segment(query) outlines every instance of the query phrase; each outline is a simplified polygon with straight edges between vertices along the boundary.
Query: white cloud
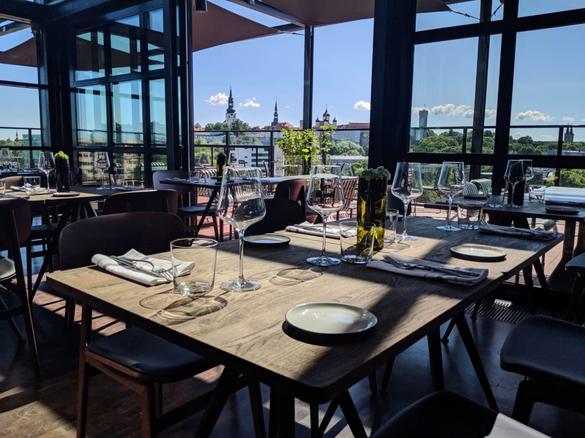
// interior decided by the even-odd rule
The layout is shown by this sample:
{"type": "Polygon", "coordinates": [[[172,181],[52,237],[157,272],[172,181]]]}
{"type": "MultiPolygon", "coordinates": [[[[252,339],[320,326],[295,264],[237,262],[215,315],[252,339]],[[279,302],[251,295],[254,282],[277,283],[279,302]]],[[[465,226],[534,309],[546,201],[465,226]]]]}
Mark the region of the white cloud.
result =
{"type": "Polygon", "coordinates": [[[253,98],[246,99],[244,103],[239,103],[240,108],[241,107],[250,108],[257,108],[261,106],[261,105],[254,96],[253,98]]]}
{"type": "Polygon", "coordinates": [[[371,105],[369,101],[359,100],[353,104],[353,108],[356,110],[363,111],[370,111],[371,107],[371,105]]]}
{"type": "Polygon", "coordinates": [[[424,107],[412,107],[411,109],[412,113],[418,113],[422,110],[428,110],[428,108],[424,107]]]}
{"type": "Polygon", "coordinates": [[[445,104],[441,105],[436,105],[431,108],[431,112],[436,115],[440,114],[448,116],[469,118],[473,118],[473,108],[468,105],[458,104],[460,105],[452,104],[445,104]]]}
{"type": "Polygon", "coordinates": [[[485,113],[485,117],[491,119],[495,119],[497,114],[497,110],[496,109],[492,109],[486,108],[485,113]]]}
{"type": "Polygon", "coordinates": [[[561,119],[564,122],[571,123],[576,121],[575,117],[567,116],[562,116],[561,119]]]}
{"type": "Polygon", "coordinates": [[[207,100],[206,98],[206,102],[213,106],[227,105],[228,101],[228,95],[222,92],[218,92],[217,94],[210,96],[207,100]]]}
{"type": "Polygon", "coordinates": [[[533,110],[528,110],[523,112],[519,112],[515,117],[516,120],[526,120],[540,122],[544,122],[549,121],[553,119],[553,117],[539,111],[533,110]]]}

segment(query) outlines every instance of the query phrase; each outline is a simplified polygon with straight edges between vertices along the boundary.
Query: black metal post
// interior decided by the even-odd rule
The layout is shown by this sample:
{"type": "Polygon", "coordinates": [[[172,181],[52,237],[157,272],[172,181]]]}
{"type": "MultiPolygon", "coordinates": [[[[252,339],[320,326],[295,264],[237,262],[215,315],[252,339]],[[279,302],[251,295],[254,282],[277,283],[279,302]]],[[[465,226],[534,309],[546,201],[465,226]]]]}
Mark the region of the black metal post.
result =
{"type": "Polygon", "coordinates": [[[384,166],[394,172],[395,163],[405,159],[409,148],[409,140],[411,111],[416,7],[416,2],[399,0],[375,1],[373,54],[370,131],[369,166],[384,166]]]}
{"type": "Polygon", "coordinates": [[[304,40],[304,77],[303,100],[303,129],[309,129],[312,127],[313,88],[314,55],[314,30],[313,26],[305,25],[304,40]]]}

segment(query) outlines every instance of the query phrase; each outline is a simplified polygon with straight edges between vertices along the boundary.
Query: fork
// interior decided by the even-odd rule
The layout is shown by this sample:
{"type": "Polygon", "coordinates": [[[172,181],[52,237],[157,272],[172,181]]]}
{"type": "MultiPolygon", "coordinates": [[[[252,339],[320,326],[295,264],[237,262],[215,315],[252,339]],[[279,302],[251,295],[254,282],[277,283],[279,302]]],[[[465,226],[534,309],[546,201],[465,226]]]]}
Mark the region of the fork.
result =
{"type": "Polygon", "coordinates": [[[390,257],[384,257],[384,260],[390,263],[399,268],[408,270],[417,269],[433,271],[438,272],[442,272],[448,274],[460,276],[464,276],[475,277],[476,275],[475,273],[469,272],[462,270],[443,267],[437,267],[414,263],[406,262],[400,262],[390,257]]]}
{"type": "Polygon", "coordinates": [[[131,259],[126,257],[118,256],[111,256],[112,259],[120,263],[138,270],[143,272],[150,273],[163,278],[169,281],[174,280],[170,269],[158,268],[151,262],[147,260],[141,259],[131,259]],[[145,269],[141,269],[138,265],[139,263],[143,263],[147,264],[151,266],[150,270],[145,269]]]}

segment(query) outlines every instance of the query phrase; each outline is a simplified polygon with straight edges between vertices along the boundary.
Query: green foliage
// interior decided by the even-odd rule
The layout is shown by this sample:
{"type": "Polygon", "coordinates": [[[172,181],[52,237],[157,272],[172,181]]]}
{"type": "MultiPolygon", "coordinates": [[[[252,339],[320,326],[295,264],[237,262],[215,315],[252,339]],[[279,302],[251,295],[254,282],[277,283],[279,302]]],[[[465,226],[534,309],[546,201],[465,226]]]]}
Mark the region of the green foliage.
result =
{"type": "Polygon", "coordinates": [[[365,169],[358,175],[365,180],[384,179],[388,180],[390,177],[390,172],[383,167],[384,166],[380,166],[376,168],[371,168],[365,169]]]}
{"type": "Polygon", "coordinates": [[[59,161],[60,160],[67,161],[69,160],[69,156],[62,151],[58,151],[54,156],[55,160],[59,161]]]}
{"type": "Polygon", "coordinates": [[[362,146],[350,140],[341,140],[335,142],[331,147],[329,151],[329,155],[350,155],[365,156],[366,152],[362,146]]]}
{"type": "Polygon", "coordinates": [[[320,151],[323,156],[325,162],[325,156],[330,153],[330,151],[333,146],[333,134],[336,129],[333,125],[322,125],[319,127],[320,133],[319,137],[320,145],[320,151]]]}
{"type": "Polygon", "coordinates": [[[229,130],[236,131],[247,131],[251,129],[249,124],[239,119],[237,119],[231,124],[231,128],[226,122],[209,123],[205,125],[205,131],[225,131],[229,130]]]}
{"type": "Polygon", "coordinates": [[[282,136],[276,143],[281,149],[287,162],[293,163],[300,159],[305,167],[305,171],[309,168],[314,160],[320,154],[319,143],[319,138],[315,132],[311,129],[300,130],[288,129],[281,130],[282,136]]]}

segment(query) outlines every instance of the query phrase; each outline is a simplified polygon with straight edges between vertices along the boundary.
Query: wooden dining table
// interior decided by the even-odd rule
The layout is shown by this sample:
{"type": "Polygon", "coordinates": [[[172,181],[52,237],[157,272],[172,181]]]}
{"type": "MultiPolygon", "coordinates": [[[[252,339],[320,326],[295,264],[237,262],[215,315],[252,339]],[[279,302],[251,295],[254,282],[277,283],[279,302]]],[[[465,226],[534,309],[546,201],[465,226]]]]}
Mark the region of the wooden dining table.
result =
{"type": "MultiPolygon", "coordinates": [[[[269,249],[246,247],[244,265],[246,277],[257,279],[263,284],[259,290],[244,293],[226,292],[220,289],[221,282],[238,276],[238,241],[229,241],[219,244],[215,287],[208,295],[190,298],[174,294],[172,284],[146,287],[109,274],[91,266],[47,274],[50,286],[84,306],[137,326],[225,365],[214,396],[202,418],[197,437],[209,434],[233,388],[234,376],[243,374],[249,379],[269,385],[271,389],[271,436],[294,436],[294,398],[315,404],[336,401],[340,405],[354,436],[365,437],[365,431],[349,394],[349,388],[425,336],[437,332],[440,326],[451,318],[459,318],[461,335],[489,402],[496,403],[464,315],[466,308],[494,290],[497,286],[562,241],[562,234],[549,241],[542,241],[478,233],[472,230],[450,233],[435,229],[442,222],[429,218],[415,217],[409,220],[409,234],[419,237],[415,241],[391,245],[375,255],[376,259],[391,252],[468,267],[489,269],[487,279],[473,286],[462,286],[445,282],[389,273],[361,266],[344,264],[326,268],[310,267],[304,259],[321,251],[321,238],[283,231],[291,240],[289,246],[269,249]],[[360,338],[325,342],[304,338],[290,329],[285,322],[286,312],[296,305],[309,302],[331,302],[348,304],[367,309],[377,316],[378,322],[373,332],[360,338]],[[507,254],[505,260],[496,262],[476,262],[454,258],[449,249],[454,245],[481,240],[481,244],[499,248],[507,254]]],[[[339,241],[328,239],[328,250],[339,254],[339,241]]],[[[170,254],[160,254],[160,258],[168,258],[170,254]]]]}

